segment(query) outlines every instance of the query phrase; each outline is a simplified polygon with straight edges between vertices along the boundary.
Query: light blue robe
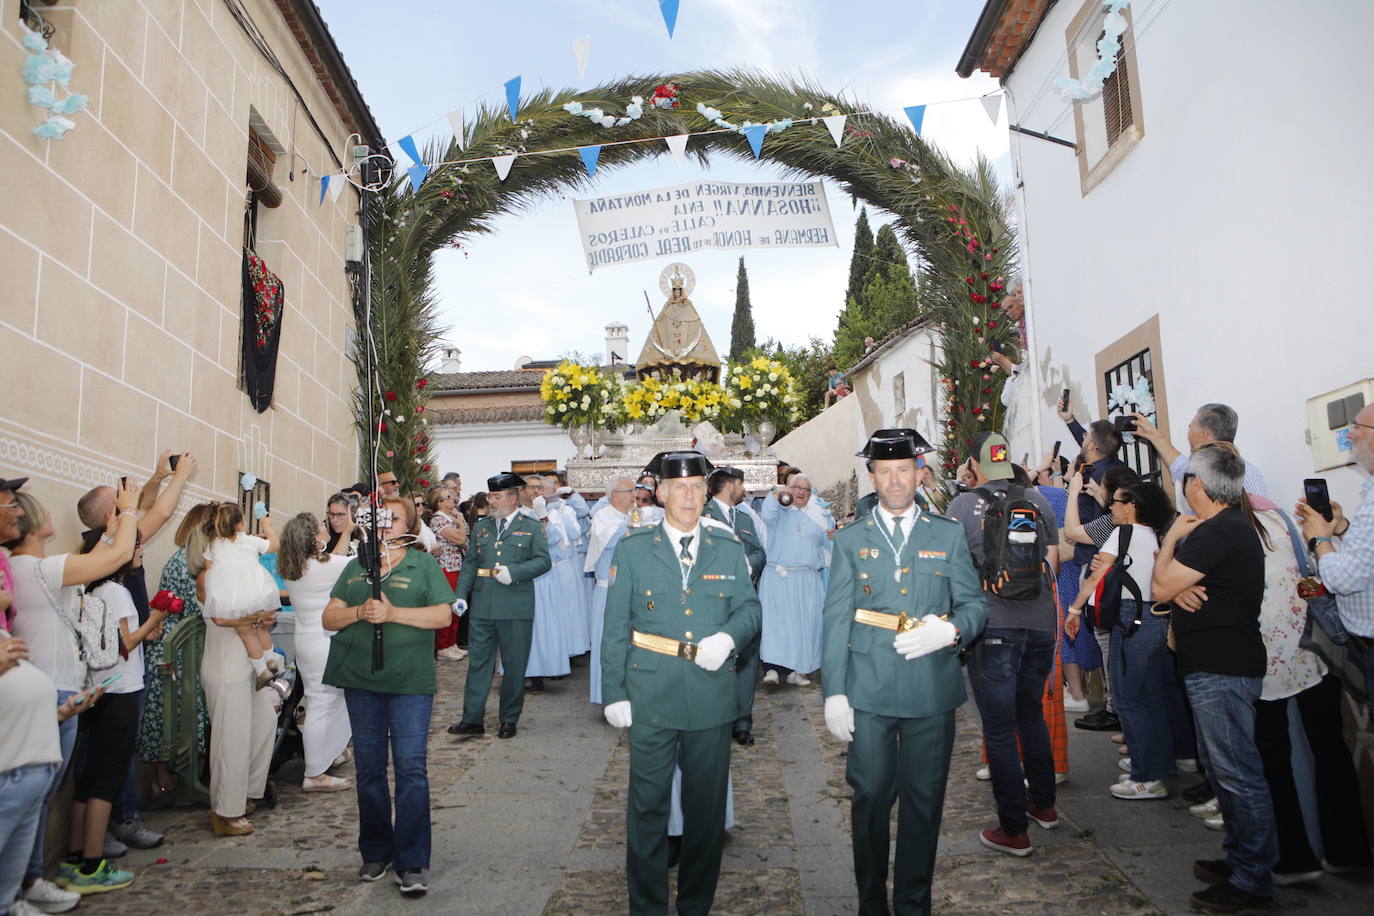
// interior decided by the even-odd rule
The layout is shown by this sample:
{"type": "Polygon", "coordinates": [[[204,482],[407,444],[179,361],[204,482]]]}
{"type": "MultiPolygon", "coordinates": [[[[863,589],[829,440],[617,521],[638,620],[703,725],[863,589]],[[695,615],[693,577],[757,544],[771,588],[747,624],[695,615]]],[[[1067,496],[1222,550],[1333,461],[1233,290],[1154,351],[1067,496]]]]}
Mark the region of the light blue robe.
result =
{"type": "MultiPolygon", "coordinates": [[[[525,677],[557,677],[570,674],[569,629],[566,616],[574,611],[565,592],[566,573],[560,576],[558,565],[534,580],[535,596],[535,614],[529,657],[525,677]]],[[[573,549],[558,513],[551,513],[545,533],[548,541],[551,559],[560,555],[566,558],[573,549]]]]}
{"type": "Polygon", "coordinates": [[[628,529],[628,517],[626,517],[608,540],[597,560],[595,568],[593,603],[591,610],[590,628],[591,632],[590,691],[590,703],[602,704],[601,646],[604,629],[605,608],[609,584],[611,566],[616,546],[628,529]]]}
{"type": "Polygon", "coordinates": [[[826,565],[829,543],[825,530],[805,512],[795,507],[782,507],[771,494],[763,502],[759,514],[768,528],[767,561],[759,586],[763,625],[760,646],[760,659],[765,663],[778,665],[805,675],[821,667],[822,611],[825,593],[822,572],[826,565]]]}

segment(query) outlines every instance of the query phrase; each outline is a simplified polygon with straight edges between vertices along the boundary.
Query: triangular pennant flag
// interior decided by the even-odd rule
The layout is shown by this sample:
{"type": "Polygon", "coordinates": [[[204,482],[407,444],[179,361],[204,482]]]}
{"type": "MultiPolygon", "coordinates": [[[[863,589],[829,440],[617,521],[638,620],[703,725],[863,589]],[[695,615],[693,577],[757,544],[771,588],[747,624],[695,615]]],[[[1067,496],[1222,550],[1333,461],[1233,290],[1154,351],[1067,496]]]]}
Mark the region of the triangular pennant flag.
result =
{"type": "Polygon", "coordinates": [[[465,147],[465,128],[464,123],[463,108],[459,107],[449,112],[447,116],[459,151],[465,147]]]}
{"type": "Polygon", "coordinates": [[[415,165],[423,165],[422,159],[419,153],[413,137],[408,135],[398,140],[397,143],[415,165]]]}
{"type": "Polygon", "coordinates": [[[504,182],[510,171],[516,157],[515,153],[499,156],[491,158],[499,179],[504,182]]]}
{"type": "Polygon", "coordinates": [[[673,155],[675,160],[680,162],[685,160],[685,150],[690,135],[685,133],[679,135],[664,137],[665,142],[673,155]]]}
{"type": "Polygon", "coordinates": [[[578,149],[589,177],[594,177],[601,149],[600,145],[582,147],[578,149]]]}
{"type": "Polygon", "coordinates": [[[766,125],[754,125],[743,128],[743,131],[756,158],[760,157],[762,144],[765,135],[768,129],[766,125]]]}
{"type": "Polygon", "coordinates": [[[584,78],[588,60],[589,52],[592,40],[592,36],[586,36],[573,44],[572,48],[577,64],[579,79],[584,78]]]}
{"type": "Polygon", "coordinates": [[[983,106],[994,126],[996,125],[999,117],[1002,103],[1002,95],[998,93],[982,96],[981,101],[983,106]]]}
{"type": "Polygon", "coordinates": [[[331,201],[337,201],[341,194],[347,181],[344,175],[336,175],[330,183],[329,194],[331,201]]]}
{"type": "Polygon", "coordinates": [[[670,38],[674,36],[674,31],[679,8],[679,0],[659,0],[660,7],[670,38]]]}
{"type": "Polygon", "coordinates": [[[521,81],[521,77],[518,76],[504,83],[507,98],[509,113],[512,122],[516,122],[519,103],[519,97],[521,81]]]}
{"type": "Polygon", "coordinates": [[[414,160],[410,160],[409,155],[401,147],[398,143],[394,142],[388,145],[388,150],[391,154],[391,158],[396,164],[404,166],[405,164],[404,160],[409,160],[411,164],[420,164],[414,160]]]}
{"type": "Polygon", "coordinates": [[[847,119],[847,115],[834,115],[821,118],[824,123],[837,147],[842,143],[844,127],[847,119]]]}
{"type": "Polygon", "coordinates": [[[925,105],[908,106],[904,110],[911,121],[917,135],[920,135],[924,115],[926,107],[925,105]]]}
{"type": "Polygon", "coordinates": [[[420,188],[428,174],[429,168],[421,164],[410,167],[406,170],[411,184],[413,193],[418,193],[420,188]]]}
{"type": "Polygon", "coordinates": [[[330,175],[323,175],[320,180],[320,190],[319,205],[322,205],[330,185],[332,176],[330,175]]]}

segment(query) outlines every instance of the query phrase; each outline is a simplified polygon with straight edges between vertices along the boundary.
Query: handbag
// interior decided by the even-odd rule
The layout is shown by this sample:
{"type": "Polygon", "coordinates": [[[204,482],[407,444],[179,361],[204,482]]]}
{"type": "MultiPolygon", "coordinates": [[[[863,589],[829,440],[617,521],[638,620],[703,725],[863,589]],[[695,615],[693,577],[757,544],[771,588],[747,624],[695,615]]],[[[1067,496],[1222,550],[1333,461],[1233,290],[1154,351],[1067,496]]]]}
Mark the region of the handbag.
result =
{"type": "Polygon", "coordinates": [[[120,661],[122,642],[119,634],[117,618],[110,614],[108,604],[98,596],[86,592],[84,586],[77,586],[78,605],[77,618],[73,620],[60,597],[60,591],[56,593],[43,575],[40,563],[36,568],[38,579],[50,603],[59,617],[74,634],[80,656],[90,671],[102,671],[113,667],[120,661]]]}
{"type": "MultiPolygon", "coordinates": [[[[1324,655],[1322,648],[1314,639],[1313,627],[1315,622],[1331,642],[1337,645],[1345,645],[1349,640],[1349,636],[1341,620],[1335,596],[1326,591],[1321,594],[1306,598],[1308,614],[1303,633],[1299,642],[1300,647],[1324,655]]],[[[1292,519],[1281,510],[1277,510],[1286,523],[1297,561],[1300,574],[1303,578],[1315,578],[1317,572],[1309,561],[1308,552],[1292,519]]]]}

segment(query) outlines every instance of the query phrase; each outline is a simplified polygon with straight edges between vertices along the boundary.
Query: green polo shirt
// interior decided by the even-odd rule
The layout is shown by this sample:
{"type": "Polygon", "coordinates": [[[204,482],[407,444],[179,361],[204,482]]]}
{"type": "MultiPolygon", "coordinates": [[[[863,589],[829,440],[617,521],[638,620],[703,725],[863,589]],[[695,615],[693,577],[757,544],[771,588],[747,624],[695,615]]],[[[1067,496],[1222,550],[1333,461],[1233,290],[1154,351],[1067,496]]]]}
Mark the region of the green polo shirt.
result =
{"type": "MultiPolygon", "coordinates": [[[[386,693],[407,694],[434,694],[435,688],[434,631],[396,623],[382,623],[384,647],[383,668],[372,672],[373,624],[357,620],[333,635],[323,678],[325,684],[341,688],[357,688],[386,693]]],[[[436,560],[423,551],[409,550],[404,558],[383,581],[382,590],[394,606],[401,607],[422,607],[453,603],[455,595],[436,560]]],[[[330,594],[352,608],[371,598],[371,586],[359,562],[354,558],[344,569],[330,594]]]]}

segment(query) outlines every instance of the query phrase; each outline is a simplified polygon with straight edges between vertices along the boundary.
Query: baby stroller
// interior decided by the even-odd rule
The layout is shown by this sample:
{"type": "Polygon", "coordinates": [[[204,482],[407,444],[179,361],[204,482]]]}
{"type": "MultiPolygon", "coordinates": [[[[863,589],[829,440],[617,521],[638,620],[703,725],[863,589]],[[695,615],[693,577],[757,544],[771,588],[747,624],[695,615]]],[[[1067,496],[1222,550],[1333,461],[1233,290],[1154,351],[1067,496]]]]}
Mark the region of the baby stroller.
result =
{"type": "MultiPolygon", "coordinates": [[[[271,692],[281,700],[275,731],[269,774],[275,776],[283,765],[298,755],[303,755],[303,741],[301,731],[306,709],[302,702],[304,694],[303,684],[295,665],[286,667],[263,689],[271,692]]],[[[264,800],[269,808],[275,808],[278,802],[278,795],[275,783],[270,777],[265,788],[264,800]]]]}

